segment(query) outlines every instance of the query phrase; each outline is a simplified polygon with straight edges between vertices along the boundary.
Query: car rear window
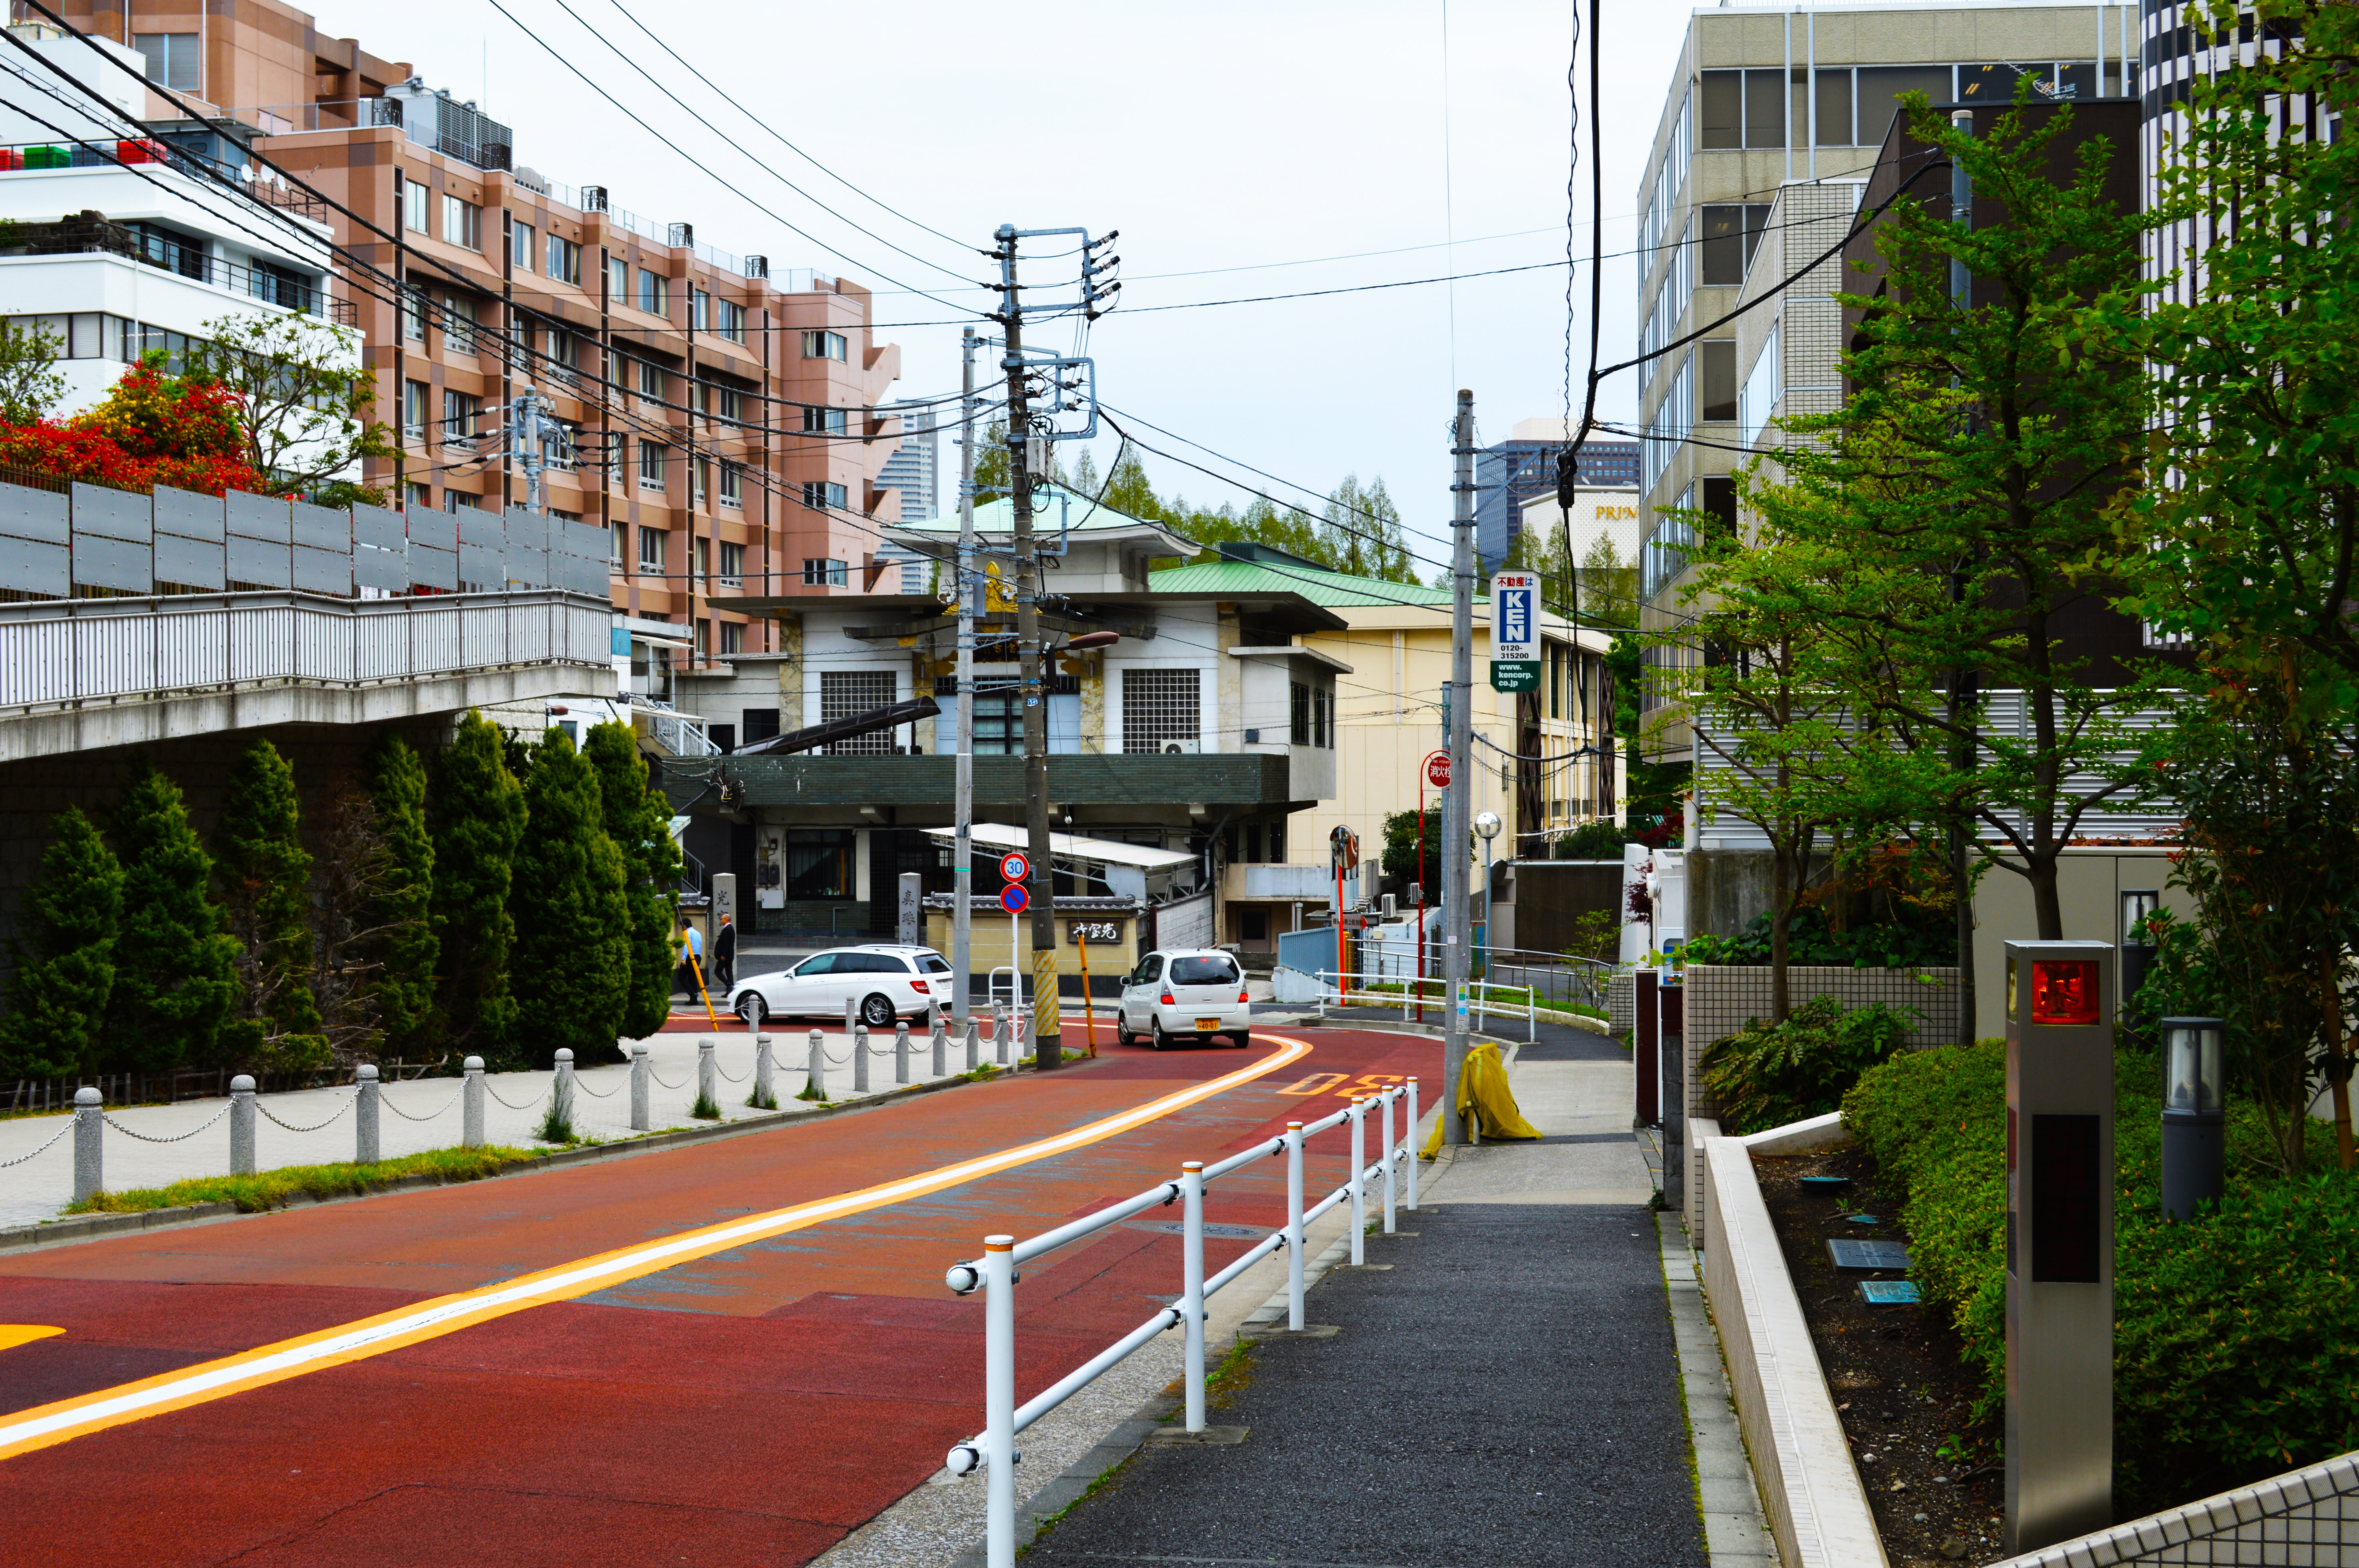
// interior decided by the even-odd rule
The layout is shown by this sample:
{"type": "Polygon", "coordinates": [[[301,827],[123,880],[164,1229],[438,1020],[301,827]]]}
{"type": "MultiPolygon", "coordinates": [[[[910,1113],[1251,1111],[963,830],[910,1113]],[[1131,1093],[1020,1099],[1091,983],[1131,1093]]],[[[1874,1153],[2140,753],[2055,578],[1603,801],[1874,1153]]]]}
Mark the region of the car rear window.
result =
{"type": "Polygon", "coordinates": [[[1171,983],[1182,985],[1232,983],[1238,978],[1234,963],[1225,957],[1183,957],[1172,959],[1170,978],[1171,983]]]}
{"type": "Polygon", "coordinates": [[[845,956],[850,961],[840,959],[838,966],[839,970],[848,968],[864,972],[908,973],[908,962],[897,956],[870,952],[845,956]]]}
{"type": "Polygon", "coordinates": [[[929,974],[946,974],[951,972],[951,967],[945,958],[935,955],[926,955],[922,965],[929,974]]]}

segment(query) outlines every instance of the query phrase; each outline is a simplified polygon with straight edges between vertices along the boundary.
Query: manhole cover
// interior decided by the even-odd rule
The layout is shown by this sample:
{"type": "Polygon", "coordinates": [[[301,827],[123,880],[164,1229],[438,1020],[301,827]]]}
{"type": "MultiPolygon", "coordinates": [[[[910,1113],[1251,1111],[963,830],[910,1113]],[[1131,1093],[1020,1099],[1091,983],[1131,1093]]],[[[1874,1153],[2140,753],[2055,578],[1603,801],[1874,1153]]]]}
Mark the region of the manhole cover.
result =
{"type": "MultiPolygon", "coordinates": [[[[1269,1228],[1210,1223],[1201,1226],[1202,1234],[1209,1238],[1258,1241],[1269,1234],[1269,1228]]],[[[1182,1235],[1185,1231],[1184,1221],[1125,1221],[1129,1227],[1161,1233],[1182,1235]]]]}
{"type": "Polygon", "coordinates": [[[1905,1271],[1909,1265],[1908,1249],[1903,1244],[1886,1240],[1831,1239],[1826,1244],[1833,1264],[1839,1269],[1872,1271],[1905,1271]]]}
{"type": "Polygon", "coordinates": [[[1863,1300],[1871,1306],[1918,1304],[1920,1299],[1918,1287],[1914,1282],[1903,1281],[1863,1281],[1857,1286],[1863,1300]]]}

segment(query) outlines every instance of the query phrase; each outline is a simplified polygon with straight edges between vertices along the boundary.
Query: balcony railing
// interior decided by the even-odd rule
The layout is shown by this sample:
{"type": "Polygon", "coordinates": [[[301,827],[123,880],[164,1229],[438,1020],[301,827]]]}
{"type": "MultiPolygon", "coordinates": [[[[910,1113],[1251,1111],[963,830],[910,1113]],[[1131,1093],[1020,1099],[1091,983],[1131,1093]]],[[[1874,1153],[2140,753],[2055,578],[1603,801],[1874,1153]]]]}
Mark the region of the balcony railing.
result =
{"type": "Polygon", "coordinates": [[[0,145],[0,173],[92,168],[153,166],[175,168],[206,185],[222,180],[235,182],[253,200],[324,223],[330,211],[321,199],[289,186],[255,166],[234,166],[152,137],[104,143],[30,143],[0,145]]]}

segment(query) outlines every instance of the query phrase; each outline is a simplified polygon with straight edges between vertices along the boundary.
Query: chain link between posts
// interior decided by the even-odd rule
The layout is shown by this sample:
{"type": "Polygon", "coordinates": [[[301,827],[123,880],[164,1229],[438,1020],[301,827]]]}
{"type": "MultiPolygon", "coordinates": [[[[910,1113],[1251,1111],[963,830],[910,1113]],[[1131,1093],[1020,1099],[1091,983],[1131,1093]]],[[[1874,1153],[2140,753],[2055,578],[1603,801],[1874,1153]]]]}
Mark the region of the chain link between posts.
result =
{"type": "Polygon", "coordinates": [[[519,1112],[526,1111],[539,1104],[542,1099],[547,1098],[549,1091],[545,1089],[544,1094],[520,1105],[507,1102],[494,1090],[486,1080],[484,1086],[486,1094],[495,1101],[509,1110],[519,1112]]]}
{"type": "Polygon", "coordinates": [[[102,1111],[101,1118],[107,1126],[123,1134],[140,1141],[158,1144],[174,1143],[192,1137],[209,1128],[227,1114],[231,1107],[225,1104],[214,1116],[198,1127],[179,1134],[167,1137],[152,1136],[138,1132],[124,1126],[102,1111]]]}
{"type": "Polygon", "coordinates": [[[36,1149],[25,1154],[5,1161],[0,1161],[0,1170],[27,1162],[47,1152],[73,1130],[74,1119],[69,1115],[64,1124],[52,1138],[36,1149]]]}
{"type": "Polygon", "coordinates": [[[678,1084],[669,1083],[655,1073],[650,1065],[647,1075],[653,1083],[669,1091],[677,1092],[688,1087],[685,1079],[678,1084]]]}
{"type": "Polygon", "coordinates": [[[380,1098],[381,1106],[401,1119],[415,1123],[425,1123],[438,1119],[457,1105],[464,1093],[463,1082],[449,1101],[435,1111],[424,1116],[415,1116],[404,1111],[388,1098],[380,1098]]]}
{"type": "Polygon", "coordinates": [[[618,1084],[614,1089],[601,1092],[590,1087],[577,1070],[574,1078],[574,1086],[576,1089],[592,1098],[614,1098],[627,1083],[627,1079],[618,1084]]]}
{"type": "Polygon", "coordinates": [[[723,1081],[734,1085],[745,1083],[751,1075],[752,1070],[750,1066],[746,1076],[733,1076],[726,1073],[725,1069],[722,1069],[719,1065],[716,1053],[714,1067],[716,1073],[723,1081]]]}
{"type": "Polygon", "coordinates": [[[273,1123],[292,1133],[301,1134],[321,1130],[332,1124],[356,1104],[358,1094],[356,1088],[354,1093],[344,1100],[335,1112],[322,1121],[308,1127],[298,1127],[278,1119],[258,1098],[255,1103],[255,1109],[273,1123]]]}

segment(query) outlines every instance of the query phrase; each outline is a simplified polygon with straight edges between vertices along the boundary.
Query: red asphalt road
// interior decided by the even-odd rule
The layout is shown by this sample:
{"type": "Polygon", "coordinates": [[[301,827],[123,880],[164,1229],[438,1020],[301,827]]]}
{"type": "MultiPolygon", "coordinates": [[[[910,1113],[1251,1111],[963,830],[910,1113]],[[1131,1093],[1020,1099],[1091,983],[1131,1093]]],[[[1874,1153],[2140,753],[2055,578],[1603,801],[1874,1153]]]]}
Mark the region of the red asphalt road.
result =
{"type": "MultiPolygon", "coordinates": [[[[1430,1102],[1439,1080],[1439,1044],[1405,1035],[1289,1030],[1316,1047],[1301,1063],[1119,1136],[967,1185],[795,1232],[396,1350],[0,1460],[0,1563],[503,1564],[642,1563],[740,1556],[764,1563],[805,1563],[938,1470],[948,1447],[981,1426],[982,1299],[949,1295],[941,1272],[995,1230],[1028,1235],[1343,1104],[1338,1097],[1416,1074],[1430,1102]]],[[[1065,1073],[967,1087],[790,1129],[556,1171],[134,1236],[0,1259],[0,1323],[56,1325],[65,1333],[0,1352],[0,1413],[22,1411],[700,1226],[854,1190],[1077,1127],[1234,1068],[1275,1048],[1121,1051],[1065,1073]]],[[[1036,1393],[1177,1295],[1180,1268],[1173,1212],[1152,1211],[1027,1268],[1018,1295],[1018,1399],[1036,1393]]],[[[1283,1223],[1284,1162],[1274,1158],[1240,1170],[1207,1195],[1208,1222],[1268,1227],[1283,1223]]],[[[1347,1133],[1315,1139],[1307,1169],[1313,1192],[1348,1173],[1347,1133]]],[[[1209,1269],[1235,1256],[1249,1241],[1207,1239],[1209,1269]]]]}

